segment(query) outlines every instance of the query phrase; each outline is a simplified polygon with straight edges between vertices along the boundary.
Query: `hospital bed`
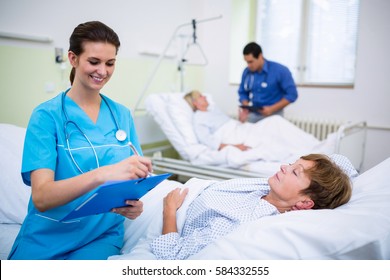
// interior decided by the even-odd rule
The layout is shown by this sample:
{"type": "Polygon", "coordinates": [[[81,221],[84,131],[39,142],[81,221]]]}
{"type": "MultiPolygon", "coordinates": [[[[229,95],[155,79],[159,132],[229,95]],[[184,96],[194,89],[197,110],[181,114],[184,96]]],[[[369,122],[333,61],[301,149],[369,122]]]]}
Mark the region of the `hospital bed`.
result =
{"type": "MultiPolygon", "coordinates": [[[[268,217],[242,225],[236,230],[212,243],[191,258],[196,259],[390,259],[390,199],[390,187],[387,173],[390,169],[390,158],[353,179],[353,193],[350,202],[334,210],[294,211],[280,215],[268,217]]],[[[0,152],[2,160],[0,162],[0,259],[6,259],[26,213],[31,188],[23,184],[20,173],[21,159],[25,129],[7,124],[0,124],[0,152]]],[[[186,210],[189,204],[206,185],[210,184],[211,180],[195,178],[184,184],[176,181],[166,180],[142,198],[144,205],[144,213],[134,221],[126,220],[124,246],[120,255],[111,256],[110,259],[153,259],[154,257],[149,248],[150,241],[160,234],[162,222],[162,197],[171,190],[177,187],[190,187],[190,191],[185,202],[178,213],[178,228],[183,224],[186,210]]]]}
{"type": "MultiPolygon", "coordinates": [[[[155,93],[145,97],[145,107],[148,115],[152,117],[177,152],[180,158],[174,158],[163,156],[163,149],[153,153],[152,158],[155,172],[169,172],[186,177],[195,177],[207,179],[224,179],[246,177],[267,177],[275,173],[283,162],[256,160],[242,165],[238,168],[229,166],[223,159],[224,155],[220,152],[214,151],[199,143],[194,132],[192,120],[193,112],[183,98],[184,93],[155,93]]],[[[313,151],[328,154],[337,153],[347,156],[351,161],[357,170],[361,170],[364,157],[366,136],[366,122],[339,122],[329,121],[319,126],[320,122],[306,121],[298,117],[290,119],[295,125],[312,134],[322,141],[317,150],[313,151]]],[[[212,95],[206,94],[209,103],[213,104],[212,95]]]]}

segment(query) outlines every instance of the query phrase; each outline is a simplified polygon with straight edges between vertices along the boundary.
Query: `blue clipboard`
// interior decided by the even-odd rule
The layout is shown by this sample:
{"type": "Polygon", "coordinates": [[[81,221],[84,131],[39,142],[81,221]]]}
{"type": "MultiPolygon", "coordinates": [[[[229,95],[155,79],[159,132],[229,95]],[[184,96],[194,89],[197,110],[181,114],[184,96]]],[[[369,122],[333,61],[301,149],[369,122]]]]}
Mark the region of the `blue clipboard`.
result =
{"type": "Polygon", "coordinates": [[[171,176],[170,172],[165,174],[157,175],[139,179],[120,181],[111,181],[104,184],[91,191],[85,200],[78,206],[63,218],[60,221],[66,221],[87,216],[110,212],[114,208],[127,206],[125,203],[126,200],[138,200],[148,192],[164,180],[171,176]]]}

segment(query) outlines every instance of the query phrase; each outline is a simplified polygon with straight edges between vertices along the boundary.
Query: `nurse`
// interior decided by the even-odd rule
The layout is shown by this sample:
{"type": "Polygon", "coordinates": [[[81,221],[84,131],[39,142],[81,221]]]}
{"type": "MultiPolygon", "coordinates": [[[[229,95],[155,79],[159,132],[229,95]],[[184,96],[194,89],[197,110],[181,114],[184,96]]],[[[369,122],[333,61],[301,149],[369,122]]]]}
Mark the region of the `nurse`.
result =
{"type": "Polygon", "coordinates": [[[13,259],[106,259],[111,255],[118,254],[123,244],[124,228],[124,218],[135,219],[143,212],[143,205],[141,201],[127,201],[127,207],[118,208],[109,213],[91,216],[65,222],[59,221],[63,216],[80,203],[83,195],[109,180],[122,180],[146,177],[152,170],[151,160],[143,157],[130,111],[124,106],[117,103],[99,92],[110,79],[115,69],[116,57],[120,44],[117,34],[109,27],[98,21],[79,24],[71,34],[68,56],[72,68],[70,76],[71,87],[52,99],[38,106],[33,112],[28,125],[25,139],[22,166],[22,177],[25,183],[33,188],[26,217],[8,258],[13,259]],[[138,156],[131,148],[136,148],[138,156]]]}

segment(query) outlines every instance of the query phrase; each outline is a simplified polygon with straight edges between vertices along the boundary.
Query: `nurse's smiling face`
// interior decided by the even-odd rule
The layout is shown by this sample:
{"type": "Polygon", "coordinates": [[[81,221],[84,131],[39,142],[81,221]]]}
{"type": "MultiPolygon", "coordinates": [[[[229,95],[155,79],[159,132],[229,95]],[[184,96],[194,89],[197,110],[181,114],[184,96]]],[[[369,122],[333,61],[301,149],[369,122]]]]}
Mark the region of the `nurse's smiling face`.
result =
{"type": "Polygon", "coordinates": [[[83,87],[87,90],[100,91],[103,87],[110,79],[115,69],[116,53],[116,47],[110,43],[100,42],[91,42],[87,41],[83,43],[83,52],[78,56],[71,52],[69,52],[69,58],[72,65],[76,70],[74,82],[74,86],[78,85],[83,87]]]}

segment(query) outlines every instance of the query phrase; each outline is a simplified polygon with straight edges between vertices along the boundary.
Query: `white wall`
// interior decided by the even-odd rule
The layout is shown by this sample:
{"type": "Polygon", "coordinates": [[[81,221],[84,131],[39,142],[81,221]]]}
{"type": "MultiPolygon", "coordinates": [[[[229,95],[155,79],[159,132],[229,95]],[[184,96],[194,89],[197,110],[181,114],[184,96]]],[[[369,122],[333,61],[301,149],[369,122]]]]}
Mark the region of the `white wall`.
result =
{"type": "MultiPolygon", "coordinates": [[[[390,0],[361,0],[361,9],[357,59],[356,83],[354,89],[298,88],[299,94],[298,101],[286,109],[286,114],[310,116],[321,118],[348,120],[366,120],[371,128],[368,130],[365,160],[363,170],[370,168],[390,156],[390,89],[388,82],[390,75],[390,57],[388,53],[388,47],[390,43],[390,0]]],[[[224,20],[207,34],[209,41],[218,36],[219,40],[214,40],[213,45],[207,45],[207,51],[211,58],[210,64],[206,69],[206,81],[205,86],[208,92],[213,93],[224,110],[232,114],[236,113],[237,97],[237,85],[228,85],[229,69],[225,66],[229,57],[229,51],[231,6],[230,1],[215,0],[207,3],[207,11],[213,10],[224,14],[224,20]]]]}
{"type": "MultiPolygon", "coordinates": [[[[198,41],[202,46],[208,58],[209,64],[204,68],[205,80],[199,89],[212,94],[223,109],[230,114],[237,112],[237,85],[228,84],[229,77],[230,35],[232,8],[232,1],[224,0],[115,0],[110,2],[94,0],[70,0],[66,1],[50,0],[0,0],[0,31],[50,36],[54,39],[53,44],[45,46],[33,44],[30,46],[49,48],[62,47],[66,50],[68,46],[68,38],[74,27],[81,22],[95,19],[103,21],[113,28],[121,38],[122,46],[119,55],[132,58],[140,57],[139,51],[146,50],[160,51],[164,48],[177,25],[191,21],[193,18],[200,19],[223,15],[222,19],[198,25],[198,41]]],[[[383,130],[371,129],[368,132],[366,160],[363,168],[367,169],[390,156],[390,130],[385,128],[390,128],[390,90],[386,83],[390,73],[389,69],[390,59],[386,49],[390,42],[389,28],[390,24],[390,0],[361,0],[361,11],[357,63],[357,72],[355,89],[298,88],[300,96],[297,102],[287,108],[287,113],[314,116],[324,116],[329,118],[353,120],[366,120],[371,127],[383,127],[383,130]]],[[[10,44],[7,40],[0,40],[0,44],[10,44]]],[[[235,55],[241,56],[241,52],[235,55]]]]}
{"type": "Polygon", "coordinates": [[[195,5],[197,1],[166,0],[162,1],[150,0],[114,0],[110,2],[95,0],[85,0],[81,1],[73,0],[66,1],[52,0],[0,0],[0,31],[4,31],[34,35],[43,35],[52,37],[55,46],[68,48],[68,39],[75,26],[82,22],[93,20],[100,20],[114,29],[118,33],[123,47],[119,54],[129,57],[137,56],[140,49],[156,46],[160,51],[168,40],[176,26],[184,22],[190,22],[192,18],[202,16],[198,9],[199,5],[195,5]]]}

